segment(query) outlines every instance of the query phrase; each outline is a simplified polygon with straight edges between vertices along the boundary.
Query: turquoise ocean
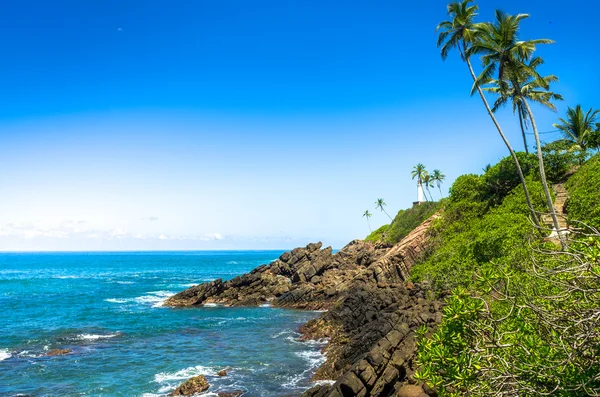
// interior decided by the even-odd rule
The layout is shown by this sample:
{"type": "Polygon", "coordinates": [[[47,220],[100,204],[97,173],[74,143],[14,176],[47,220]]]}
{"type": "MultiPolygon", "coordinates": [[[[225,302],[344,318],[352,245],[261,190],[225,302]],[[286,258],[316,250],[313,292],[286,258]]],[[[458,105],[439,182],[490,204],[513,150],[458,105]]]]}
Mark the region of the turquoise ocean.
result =
{"type": "Polygon", "coordinates": [[[255,308],[206,307],[175,309],[162,307],[161,303],[169,296],[190,286],[217,278],[230,279],[277,258],[282,251],[203,251],[195,252],[61,253],[0,253],[0,396],[165,396],[186,379],[200,374],[205,375],[211,386],[207,395],[215,396],[220,391],[244,390],[246,396],[279,396],[298,395],[313,384],[309,379],[324,359],[320,351],[324,345],[323,341],[299,342],[297,331],[300,325],[320,314],[316,312],[279,309],[266,306],[255,308]],[[72,353],[62,356],[47,357],[47,351],[57,348],[71,349],[72,353]],[[228,376],[218,377],[215,372],[228,368],[228,376]]]}

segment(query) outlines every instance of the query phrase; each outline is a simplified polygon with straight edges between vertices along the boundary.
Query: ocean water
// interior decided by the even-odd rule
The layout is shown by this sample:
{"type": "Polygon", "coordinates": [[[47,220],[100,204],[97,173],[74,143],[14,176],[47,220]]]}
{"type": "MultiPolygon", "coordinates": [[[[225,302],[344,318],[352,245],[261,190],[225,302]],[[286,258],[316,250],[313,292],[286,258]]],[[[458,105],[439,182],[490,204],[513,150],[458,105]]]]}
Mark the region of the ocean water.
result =
{"type": "Polygon", "coordinates": [[[164,396],[189,377],[204,374],[211,385],[207,396],[221,391],[244,390],[247,396],[282,396],[297,395],[314,384],[308,379],[325,358],[320,354],[323,342],[300,342],[296,331],[301,324],[317,316],[316,312],[278,309],[269,307],[249,308],[208,307],[176,309],[162,307],[161,303],[169,296],[190,286],[217,278],[230,279],[278,257],[281,251],[247,251],[205,252],[68,253],[0,253],[0,396],[26,395],[41,396],[164,396]],[[47,357],[46,352],[57,348],[68,348],[74,352],[63,356],[47,357]],[[214,373],[223,368],[228,368],[228,376],[220,378],[214,373]]]}

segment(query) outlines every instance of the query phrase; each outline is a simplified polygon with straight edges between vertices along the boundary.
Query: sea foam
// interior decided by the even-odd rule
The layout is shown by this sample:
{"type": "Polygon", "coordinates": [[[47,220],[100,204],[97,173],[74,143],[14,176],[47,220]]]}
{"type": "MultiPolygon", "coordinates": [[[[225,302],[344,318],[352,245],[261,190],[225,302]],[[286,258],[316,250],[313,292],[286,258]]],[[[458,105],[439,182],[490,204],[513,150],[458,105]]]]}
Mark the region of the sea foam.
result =
{"type": "Polygon", "coordinates": [[[7,359],[11,357],[12,357],[12,355],[8,350],[2,349],[0,351],[0,361],[6,360],[7,359]]]}

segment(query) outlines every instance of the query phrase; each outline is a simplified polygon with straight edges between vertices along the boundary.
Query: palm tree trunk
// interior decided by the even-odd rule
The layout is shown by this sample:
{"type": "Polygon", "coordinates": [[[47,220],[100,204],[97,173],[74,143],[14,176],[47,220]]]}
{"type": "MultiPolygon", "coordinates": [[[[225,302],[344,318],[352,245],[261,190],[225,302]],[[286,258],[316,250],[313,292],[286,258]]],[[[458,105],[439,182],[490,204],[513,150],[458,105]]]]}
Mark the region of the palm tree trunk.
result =
{"type": "Polygon", "coordinates": [[[523,139],[525,151],[527,155],[529,154],[526,137],[526,135],[524,127],[522,115],[520,109],[517,109],[519,116],[520,125],[523,139]]]}
{"type": "Polygon", "coordinates": [[[389,217],[392,222],[393,222],[393,220],[389,214],[384,210],[382,211],[389,217]]]}
{"type": "Polygon", "coordinates": [[[538,160],[541,180],[547,203],[554,226],[557,233],[563,249],[566,248],[566,244],[562,235],[550,192],[547,183],[540,140],[533,114],[527,101],[525,98],[521,98],[526,107],[526,109],[530,119],[536,142],[538,160]]]}
{"type": "Polygon", "coordinates": [[[440,196],[442,200],[443,198],[443,194],[442,193],[441,188],[438,184],[438,188],[440,192],[440,196]]]}
{"type": "Polygon", "coordinates": [[[367,217],[368,226],[371,233],[372,233],[372,228],[371,228],[369,219],[367,217]]]}
{"type": "MultiPolygon", "coordinates": [[[[470,61],[470,58],[463,55],[463,51],[459,48],[460,55],[466,62],[473,80],[476,85],[477,90],[482,100],[489,115],[497,129],[503,141],[507,147],[513,160],[515,163],[517,170],[524,192],[526,201],[533,220],[536,226],[540,226],[537,215],[533,207],[523,173],[518,159],[515,153],[503,132],[488,103],[480,86],[476,83],[477,79],[470,61]]],[[[463,45],[466,51],[466,44],[463,43],[463,45]]]]}

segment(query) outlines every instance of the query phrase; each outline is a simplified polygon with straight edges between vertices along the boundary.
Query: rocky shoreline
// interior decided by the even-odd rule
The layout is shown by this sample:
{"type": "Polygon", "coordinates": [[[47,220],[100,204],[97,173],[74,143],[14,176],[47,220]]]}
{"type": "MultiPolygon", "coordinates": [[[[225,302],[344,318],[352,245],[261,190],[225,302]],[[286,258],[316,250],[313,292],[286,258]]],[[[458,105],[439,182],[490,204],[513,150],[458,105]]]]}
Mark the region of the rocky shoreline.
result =
{"type": "Polygon", "coordinates": [[[329,342],[324,351],[328,360],[315,372],[313,380],[334,380],[334,384],[320,384],[304,392],[302,397],[391,396],[434,396],[435,392],[415,383],[412,376],[415,370],[414,358],[416,350],[415,330],[424,324],[431,330],[441,321],[444,295],[435,295],[426,285],[407,282],[410,267],[426,253],[429,245],[428,233],[432,221],[440,215],[434,214],[396,245],[378,245],[358,240],[353,241],[334,254],[331,247],[323,248],[321,243],[314,243],[282,254],[278,260],[228,281],[220,279],[192,287],[173,296],[165,302],[165,306],[174,307],[200,306],[206,304],[219,304],[227,306],[255,306],[267,304],[277,307],[325,311],[322,315],[301,327],[302,339],[328,338],[329,342]]]}

